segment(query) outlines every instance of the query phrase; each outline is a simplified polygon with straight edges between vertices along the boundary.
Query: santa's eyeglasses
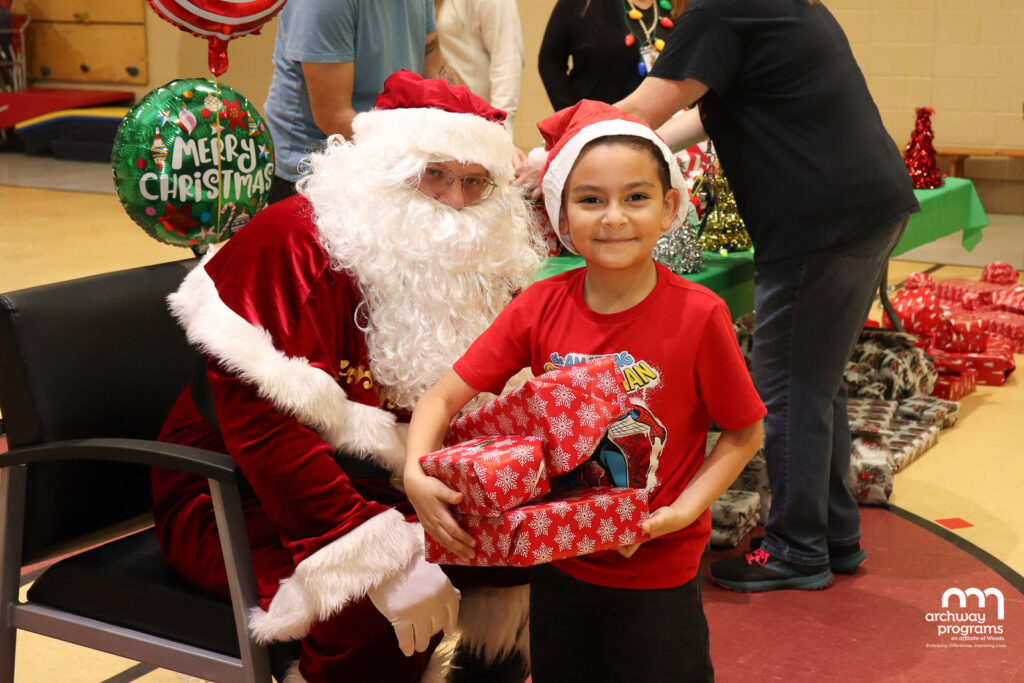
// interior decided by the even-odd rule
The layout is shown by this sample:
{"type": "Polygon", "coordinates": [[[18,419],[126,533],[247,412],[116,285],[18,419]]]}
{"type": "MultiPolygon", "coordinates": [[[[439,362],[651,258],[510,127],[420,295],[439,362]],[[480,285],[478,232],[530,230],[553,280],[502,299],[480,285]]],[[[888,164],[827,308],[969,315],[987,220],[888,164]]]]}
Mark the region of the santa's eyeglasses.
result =
{"type": "Polygon", "coordinates": [[[488,199],[497,185],[485,176],[474,174],[459,175],[442,166],[430,164],[425,168],[420,181],[419,189],[434,198],[438,198],[447,191],[454,181],[459,180],[465,205],[473,205],[488,199]]]}

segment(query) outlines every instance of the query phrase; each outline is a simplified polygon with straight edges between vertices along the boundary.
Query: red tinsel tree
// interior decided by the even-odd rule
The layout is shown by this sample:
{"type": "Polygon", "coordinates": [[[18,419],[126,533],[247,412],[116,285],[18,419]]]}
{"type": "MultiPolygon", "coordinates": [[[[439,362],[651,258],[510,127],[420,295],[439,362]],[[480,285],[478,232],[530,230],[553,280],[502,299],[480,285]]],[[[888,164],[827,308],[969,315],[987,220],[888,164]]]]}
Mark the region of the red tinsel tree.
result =
{"type": "Polygon", "coordinates": [[[931,124],[931,116],[935,110],[929,107],[921,107],[916,109],[916,120],[914,130],[904,152],[904,159],[914,187],[918,189],[932,189],[944,186],[944,175],[939,171],[936,160],[936,153],[932,142],[934,135],[931,124]]]}

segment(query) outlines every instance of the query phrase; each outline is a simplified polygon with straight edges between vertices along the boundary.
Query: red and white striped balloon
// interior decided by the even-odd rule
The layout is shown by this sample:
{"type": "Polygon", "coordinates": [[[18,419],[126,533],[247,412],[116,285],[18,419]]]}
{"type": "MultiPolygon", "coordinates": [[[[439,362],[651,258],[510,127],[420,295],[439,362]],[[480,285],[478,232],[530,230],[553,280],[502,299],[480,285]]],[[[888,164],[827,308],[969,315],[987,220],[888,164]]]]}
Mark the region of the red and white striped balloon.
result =
{"type": "Polygon", "coordinates": [[[261,26],[274,17],[284,4],[285,0],[148,0],[149,4],[159,16],[185,31],[209,41],[209,67],[211,72],[219,77],[228,68],[227,41],[251,33],[258,33],[261,26]]]}

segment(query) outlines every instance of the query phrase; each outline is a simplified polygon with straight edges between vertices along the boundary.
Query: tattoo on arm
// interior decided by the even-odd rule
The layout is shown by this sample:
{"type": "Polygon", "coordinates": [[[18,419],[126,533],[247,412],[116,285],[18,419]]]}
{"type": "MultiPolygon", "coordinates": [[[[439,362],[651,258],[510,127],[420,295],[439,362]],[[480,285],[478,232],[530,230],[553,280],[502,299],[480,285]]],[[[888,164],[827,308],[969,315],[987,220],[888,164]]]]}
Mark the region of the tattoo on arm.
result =
{"type": "Polygon", "coordinates": [[[458,85],[454,76],[454,71],[445,63],[441,64],[438,74],[441,79],[445,80],[451,86],[458,85]]]}
{"type": "Polygon", "coordinates": [[[425,48],[425,54],[428,56],[437,50],[439,46],[439,42],[437,38],[434,38],[427,42],[425,48]]]}

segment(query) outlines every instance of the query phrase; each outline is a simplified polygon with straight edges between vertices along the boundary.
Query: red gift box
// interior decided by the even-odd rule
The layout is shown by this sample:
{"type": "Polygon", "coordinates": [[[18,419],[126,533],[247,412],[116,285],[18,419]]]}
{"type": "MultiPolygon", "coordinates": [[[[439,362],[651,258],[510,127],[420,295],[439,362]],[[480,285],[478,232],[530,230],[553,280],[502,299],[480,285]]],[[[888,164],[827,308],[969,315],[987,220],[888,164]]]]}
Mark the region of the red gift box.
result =
{"type": "Polygon", "coordinates": [[[497,516],[456,515],[457,522],[476,540],[476,556],[471,560],[464,560],[446,550],[425,534],[425,558],[432,563],[476,566],[530,566],[611,549],[650,539],[641,529],[641,524],[648,517],[647,491],[643,489],[597,487],[570,489],[551,494],[497,516]]]}
{"type": "Polygon", "coordinates": [[[977,382],[981,384],[1002,385],[1008,376],[1015,368],[1015,360],[1013,356],[1013,343],[1008,339],[994,335],[989,337],[984,352],[963,353],[934,348],[929,349],[928,353],[933,359],[936,369],[941,373],[958,373],[970,368],[978,372],[977,382]]]}
{"type": "Polygon", "coordinates": [[[967,316],[951,316],[942,320],[933,337],[934,346],[951,351],[964,352],[982,352],[986,349],[988,341],[988,326],[983,320],[975,315],[967,316]]]}
{"type": "Polygon", "coordinates": [[[445,445],[452,445],[476,437],[520,434],[540,437],[544,441],[548,473],[552,477],[567,473],[582,464],[590,457],[611,423],[626,414],[632,408],[624,388],[624,379],[612,356],[605,356],[549,372],[529,380],[522,387],[503,395],[452,423],[445,438],[445,445]]]}
{"type": "Polygon", "coordinates": [[[991,262],[984,267],[981,280],[986,282],[1004,285],[1012,285],[1017,282],[1019,275],[1017,271],[1009,263],[1003,262],[991,262]]]}
{"type": "Polygon", "coordinates": [[[958,301],[963,301],[965,295],[972,294],[969,298],[974,306],[991,306],[995,293],[1007,288],[1007,285],[963,279],[952,279],[935,281],[935,294],[942,299],[958,301]]]}
{"type": "MultiPolygon", "coordinates": [[[[904,289],[891,299],[891,304],[906,332],[927,337],[933,336],[942,322],[943,314],[934,290],[934,284],[925,274],[913,273],[907,280],[904,289]]],[[[882,325],[891,329],[893,325],[887,313],[883,313],[882,325]]]]}
{"type": "Polygon", "coordinates": [[[978,372],[969,368],[962,373],[938,375],[935,386],[931,395],[948,400],[958,400],[971,393],[976,389],[978,372]]]}
{"type": "Polygon", "coordinates": [[[1011,342],[1015,353],[1024,353],[1024,315],[1005,311],[993,310],[980,313],[979,316],[984,322],[988,331],[992,334],[1006,338],[1011,342]]]}
{"type": "Polygon", "coordinates": [[[1024,313],[1024,285],[1016,285],[1003,290],[995,294],[993,298],[993,304],[1004,310],[1016,313],[1024,313]]]}
{"type": "Polygon", "coordinates": [[[420,457],[420,464],[425,473],[440,480],[447,486],[464,494],[463,500],[452,507],[455,511],[469,515],[499,515],[550,491],[550,484],[543,458],[543,441],[537,437],[522,436],[480,437],[420,457]]]}

